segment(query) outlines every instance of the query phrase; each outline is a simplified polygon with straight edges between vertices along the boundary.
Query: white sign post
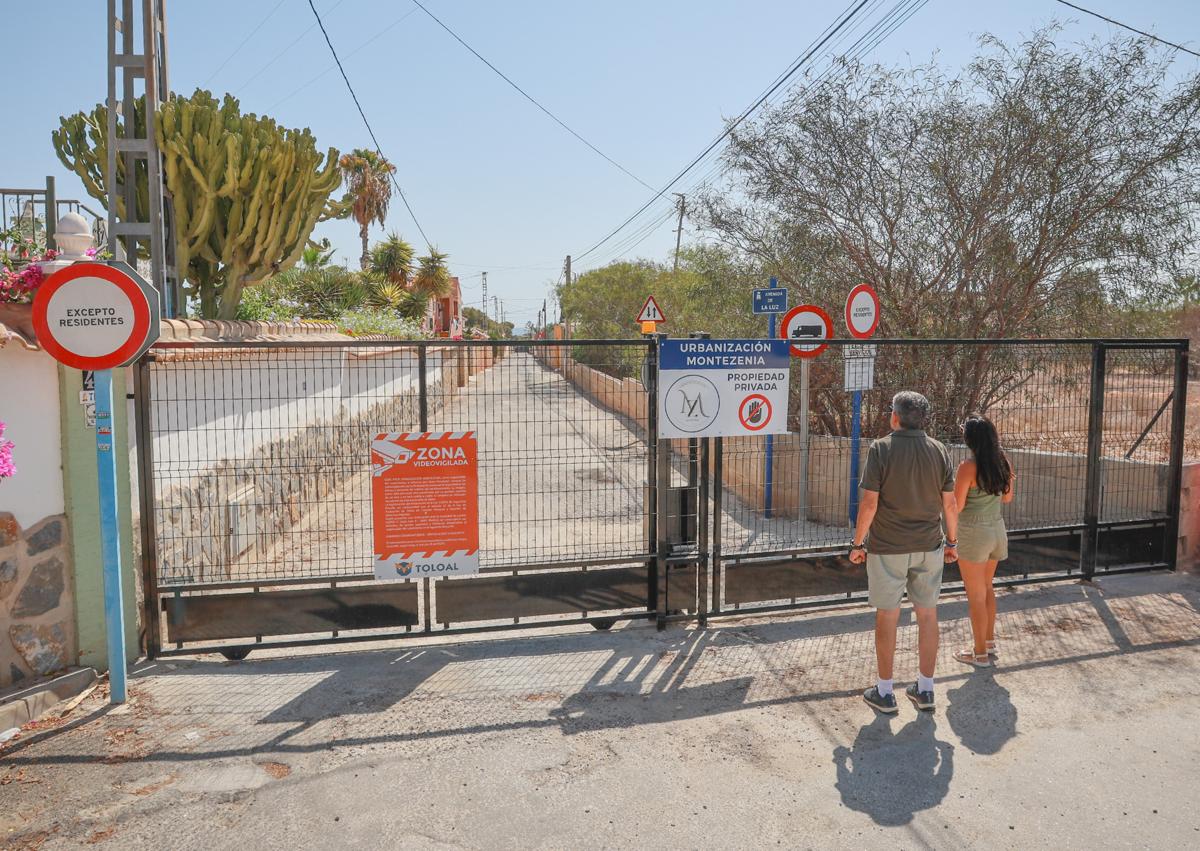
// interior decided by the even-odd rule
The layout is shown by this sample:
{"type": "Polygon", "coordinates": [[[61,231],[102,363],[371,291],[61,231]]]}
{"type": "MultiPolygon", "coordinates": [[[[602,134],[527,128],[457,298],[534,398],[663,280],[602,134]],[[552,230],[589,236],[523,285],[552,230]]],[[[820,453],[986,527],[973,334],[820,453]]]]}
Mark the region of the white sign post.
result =
{"type": "Polygon", "coordinates": [[[671,339],[662,341],[659,352],[658,436],[665,438],[690,438],[782,434],[787,432],[789,380],[789,360],[786,342],[781,340],[737,340],[671,339]]]}
{"type": "Polygon", "coordinates": [[[81,403],[86,403],[84,393],[92,393],[96,434],[101,548],[111,703],[118,704],[126,701],[126,653],[121,574],[119,509],[113,408],[112,369],[132,363],[152,345],[159,335],[159,305],[157,291],[125,263],[77,262],[54,273],[39,287],[33,305],[33,324],[41,347],[57,361],[75,369],[92,371],[93,389],[81,391],[81,403]]]}
{"type": "MultiPolygon", "coordinates": [[[[843,353],[845,390],[852,393],[851,457],[849,491],[849,519],[852,526],[856,523],[858,511],[858,489],[861,424],[862,391],[873,389],[876,346],[870,345],[845,346],[843,353]]],[[[869,284],[863,283],[854,287],[849,294],[846,302],[844,314],[848,332],[857,339],[868,339],[876,332],[880,317],[880,306],[877,294],[869,284]]]]}

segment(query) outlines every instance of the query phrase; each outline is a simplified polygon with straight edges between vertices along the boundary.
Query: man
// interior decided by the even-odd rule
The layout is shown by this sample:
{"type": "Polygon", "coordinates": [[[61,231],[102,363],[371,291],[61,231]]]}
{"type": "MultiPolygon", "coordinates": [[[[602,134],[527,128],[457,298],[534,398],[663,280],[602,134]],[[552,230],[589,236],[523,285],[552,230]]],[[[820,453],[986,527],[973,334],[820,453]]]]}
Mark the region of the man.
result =
{"type": "Polygon", "coordinates": [[[957,507],[953,492],[953,469],[946,446],[924,433],[932,407],[924,395],[905,390],[894,396],[890,410],[891,434],[872,443],[861,480],[862,496],[849,560],[867,565],[869,602],[876,610],[875,638],[879,681],[864,693],[864,700],[879,712],[890,714],[898,711],[893,690],[893,666],[901,599],[905,589],[914,608],[919,630],[919,679],[905,690],[908,697],[919,710],[934,710],[934,675],[939,639],[936,607],[944,564],[957,560],[957,507]]]}

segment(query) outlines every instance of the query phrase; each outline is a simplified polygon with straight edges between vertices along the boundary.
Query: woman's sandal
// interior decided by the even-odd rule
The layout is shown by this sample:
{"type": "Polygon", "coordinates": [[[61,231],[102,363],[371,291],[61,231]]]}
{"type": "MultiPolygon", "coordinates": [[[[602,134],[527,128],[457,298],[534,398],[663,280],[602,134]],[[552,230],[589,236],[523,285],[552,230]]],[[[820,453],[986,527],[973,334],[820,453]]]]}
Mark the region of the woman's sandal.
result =
{"type": "Polygon", "coordinates": [[[993,661],[999,658],[997,651],[997,645],[995,640],[986,642],[986,650],[993,661]]]}
{"type": "Polygon", "coordinates": [[[992,667],[993,663],[990,656],[986,653],[981,656],[977,656],[973,650],[960,650],[954,654],[954,660],[979,668],[985,668],[992,667]]]}

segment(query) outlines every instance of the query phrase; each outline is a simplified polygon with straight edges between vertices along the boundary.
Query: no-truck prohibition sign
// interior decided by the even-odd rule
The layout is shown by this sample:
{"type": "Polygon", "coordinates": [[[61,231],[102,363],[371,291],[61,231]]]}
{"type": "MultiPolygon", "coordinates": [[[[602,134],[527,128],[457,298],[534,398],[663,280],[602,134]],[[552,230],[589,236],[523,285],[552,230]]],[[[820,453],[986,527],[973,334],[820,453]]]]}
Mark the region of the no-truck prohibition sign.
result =
{"type": "Polygon", "coordinates": [[[133,362],[157,339],[159,331],[158,300],[157,291],[125,263],[78,262],[55,272],[39,287],[33,305],[33,323],[39,343],[46,352],[63,364],[80,370],[101,370],[124,366],[133,362]]]}

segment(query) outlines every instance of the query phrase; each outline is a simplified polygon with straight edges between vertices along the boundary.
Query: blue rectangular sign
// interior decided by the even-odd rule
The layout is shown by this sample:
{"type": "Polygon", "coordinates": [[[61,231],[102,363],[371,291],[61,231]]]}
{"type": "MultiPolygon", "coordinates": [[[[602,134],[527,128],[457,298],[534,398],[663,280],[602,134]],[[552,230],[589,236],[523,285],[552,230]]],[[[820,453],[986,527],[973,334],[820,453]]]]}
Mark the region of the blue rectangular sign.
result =
{"type": "Polygon", "coordinates": [[[784,288],[767,288],[753,290],[752,312],[757,314],[786,313],[788,291],[784,288]]]}
{"type": "Polygon", "coordinates": [[[713,339],[665,339],[660,345],[659,366],[661,370],[680,370],[684,371],[709,370],[788,369],[790,362],[789,341],[778,339],[717,340],[713,339]]]}

